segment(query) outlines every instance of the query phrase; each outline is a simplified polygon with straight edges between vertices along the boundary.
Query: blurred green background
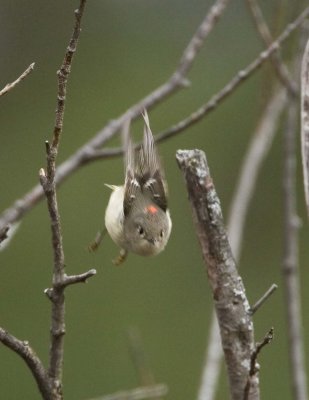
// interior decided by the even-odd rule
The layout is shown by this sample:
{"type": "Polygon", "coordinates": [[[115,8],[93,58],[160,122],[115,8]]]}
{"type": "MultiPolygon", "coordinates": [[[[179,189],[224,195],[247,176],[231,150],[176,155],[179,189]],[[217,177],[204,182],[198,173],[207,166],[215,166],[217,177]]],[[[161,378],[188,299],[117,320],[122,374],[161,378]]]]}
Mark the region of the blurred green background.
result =
{"type": "MultiPolygon", "coordinates": [[[[110,261],[119,251],[108,237],[96,255],[89,254],[85,249],[103,223],[104,212],[109,194],[103,183],[122,183],[123,167],[121,158],[93,163],[69,178],[58,192],[67,269],[68,274],[78,273],[94,267],[99,273],[86,284],[68,288],[66,295],[67,334],[65,340],[64,389],[66,399],[79,400],[139,386],[139,380],[131,360],[128,344],[128,328],[139,328],[148,362],[157,381],[169,385],[168,399],[186,400],[195,399],[199,385],[212,309],[212,299],[194,230],[182,177],[175,163],[175,151],[180,148],[200,148],[205,150],[226,218],[243,156],[261,111],[272,75],[269,67],[263,67],[218,108],[199,124],[159,146],[170,188],[170,206],[174,224],[171,239],[165,252],[154,258],[146,259],[131,255],[123,267],[115,268],[110,261]]],[[[89,0],[82,23],[83,29],[69,83],[64,128],[58,163],[64,160],[108,122],[166,80],[175,68],[184,48],[212,2],[199,0],[130,0],[89,0]]],[[[36,62],[35,70],[24,82],[0,100],[1,141],[0,148],[0,210],[4,209],[38,182],[38,169],[45,165],[44,141],[52,135],[57,86],[56,72],[61,63],[73,27],[73,12],[79,1],[2,0],[0,10],[1,88],[13,80],[32,62],[36,62]]],[[[249,300],[253,303],[275,281],[280,288],[254,318],[257,341],[261,339],[271,326],[275,326],[275,341],[260,355],[262,395],[264,399],[290,399],[289,374],[283,286],[280,270],[282,254],[282,135],[279,131],[273,147],[262,170],[248,216],[240,265],[249,300]]],[[[18,337],[29,341],[42,359],[47,363],[49,344],[50,305],[42,292],[51,282],[52,256],[49,221],[45,201],[41,203],[25,217],[13,242],[1,255],[0,306],[0,325],[18,337]]],[[[154,133],[166,128],[194,111],[263,49],[244,2],[237,0],[232,2],[205,44],[189,75],[192,85],[162,103],[149,114],[154,133]]],[[[11,351],[0,345],[0,386],[2,399],[40,399],[37,388],[25,364],[11,351]]],[[[304,330],[309,330],[308,290],[308,224],[305,216],[299,167],[299,212],[304,222],[300,235],[300,253],[304,330]]],[[[261,1],[269,22],[274,21],[277,29],[295,16],[295,1],[261,1]]],[[[223,372],[217,399],[227,399],[225,372],[223,372]]],[[[297,37],[295,33],[286,45],[285,56],[289,60],[289,49],[297,37]]],[[[138,123],[133,125],[134,136],[139,137],[142,125],[138,123]]],[[[119,145],[118,136],[109,145],[119,145]]]]}

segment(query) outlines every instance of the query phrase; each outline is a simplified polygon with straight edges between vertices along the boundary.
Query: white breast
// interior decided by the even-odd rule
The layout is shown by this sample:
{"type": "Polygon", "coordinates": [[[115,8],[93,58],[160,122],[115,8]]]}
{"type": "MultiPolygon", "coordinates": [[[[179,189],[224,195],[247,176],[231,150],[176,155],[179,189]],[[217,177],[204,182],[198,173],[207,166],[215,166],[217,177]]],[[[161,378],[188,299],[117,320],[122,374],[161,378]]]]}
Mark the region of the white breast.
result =
{"type": "Polygon", "coordinates": [[[111,195],[106,209],[105,216],[105,225],[108,232],[114,242],[122,248],[124,240],[123,233],[123,217],[124,219],[123,210],[124,190],[123,186],[115,186],[111,195]]]}

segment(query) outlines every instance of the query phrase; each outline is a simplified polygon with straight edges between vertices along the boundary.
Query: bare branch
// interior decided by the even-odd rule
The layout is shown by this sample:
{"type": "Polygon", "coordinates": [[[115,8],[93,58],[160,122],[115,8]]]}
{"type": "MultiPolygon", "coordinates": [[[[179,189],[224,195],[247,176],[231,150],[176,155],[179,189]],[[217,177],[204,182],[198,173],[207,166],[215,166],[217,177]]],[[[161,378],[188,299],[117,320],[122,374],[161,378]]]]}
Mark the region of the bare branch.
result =
{"type": "Polygon", "coordinates": [[[157,384],[157,385],[142,387],[131,390],[125,391],[120,391],[113,394],[97,397],[88,400],[142,400],[151,399],[159,397],[164,396],[168,393],[168,389],[166,385],[162,384],[157,384]]]}
{"type": "Polygon", "coordinates": [[[277,129],[280,116],[281,116],[287,101],[286,90],[275,88],[272,96],[268,102],[253,134],[242,164],[238,179],[231,203],[229,212],[228,229],[230,241],[234,257],[238,262],[242,247],[245,222],[250,203],[254,193],[259,173],[272,145],[277,129]]]}
{"type": "Polygon", "coordinates": [[[275,284],[272,284],[270,287],[264,294],[250,309],[250,314],[253,315],[265,302],[274,292],[279,287],[275,284]]]}
{"type": "MultiPolygon", "coordinates": [[[[257,0],[247,0],[249,7],[252,16],[258,31],[264,43],[267,47],[270,46],[273,41],[273,39],[267,24],[264,18],[261,8],[260,8],[257,0]]],[[[279,49],[274,52],[270,58],[271,61],[279,79],[283,85],[287,88],[290,94],[294,96],[298,93],[298,87],[295,82],[291,79],[288,69],[281,59],[279,49]]]]}
{"type": "Polygon", "coordinates": [[[0,97],[5,94],[9,92],[11,90],[17,85],[24,79],[33,71],[35,64],[36,63],[33,63],[29,65],[29,66],[15,81],[6,85],[0,92],[0,97]]]}
{"type": "Polygon", "coordinates": [[[263,348],[264,347],[272,341],[274,337],[274,328],[271,328],[264,338],[262,342],[261,343],[257,343],[255,349],[252,354],[251,359],[250,366],[250,370],[248,380],[245,388],[243,400],[249,400],[250,388],[252,384],[252,380],[256,379],[255,378],[256,373],[259,371],[259,367],[257,362],[257,358],[260,352],[263,348]]]}
{"type": "Polygon", "coordinates": [[[49,378],[45,369],[39,358],[31,347],[27,341],[22,341],[17,338],[0,327],[0,341],[6,346],[17,354],[25,361],[29,368],[37,384],[42,396],[46,400],[52,400],[51,391],[51,387],[50,383],[49,378]]]}
{"type": "MultiPolygon", "coordinates": [[[[278,121],[283,111],[286,104],[286,98],[285,89],[276,90],[266,106],[261,118],[253,135],[243,161],[229,211],[228,229],[230,242],[234,257],[237,263],[239,261],[243,239],[244,228],[249,205],[255,189],[259,172],[268,153],[274,138],[278,121]]],[[[223,356],[218,324],[214,312],[211,321],[209,339],[207,344],[205,362],[198,396],[198,400],[213,400],[217,386],[219,377],[222,357],[223,356]]]]}
{"type": "Polygon", "coordinates": [[[285,300],[287,316],[287,326],[289,345],[289,357],[291,370],[293,398],[296,400],[306,400],[308,399],[303,337],[302,330],[302,326],[299,272],[298,241],[298,232],[300,221],[297,215],[296,200],[296,137],[298,113],[297,102],[291,97],[288,107],[287,123],[284,135],[284,165],[283,178],[284,212],[284,234],[283,255],[282,270],[285,289],[285,300]]]}
{"type": "MultiPolygon", "coordinates": [[[[176,154],[177,161],[184,175],[192,209],[193,218],[207,271],[210,284],[213,294],[216,312],[220,328],[221,337],[229,378],[231,398],[236,400],[242,399],[249,371],[252,349],[254,345],[253,323],[249,311],[249,305],[241,278],[238,273],[224,226],[220,202],[215,190],[204,153],[199,150],[178,150],[176,154]]],[[[257,371],[250,387],[250,400],[259,400],[259,385],[257,371]]]]}
{"type": "Polygon", "coordinates": [[[203,367],[200,385],[199,387],[197,399],[200,400],[214,400],[216,391],[217,390],[222,361],[223,353],[219,327],[217,317],[215,311],[213,311],[212,316],[210,323],[208,338],[208,342],[206,346],[206,350],[205,359],[203,367]]]}
{"type": "Polygon", "coordinates": [[[51,224],[53,253],[54,259],[52,289],[45,291],[52,303],[51,320],[51,342],[49,364],[49,368],[48,372],[51,382],[54,399],[62,399],[62,375],[65,323],[65,308],[64,293],[65,287],[69,284],[84,281],[95,273],[93,270],[81,275],[68,277],[65,273],[64,255],[61,230],[60,217],[58,209],[55,178],[56,166],[56,161],[61,133],[62,133],[67,82],[70,73],[73,56],[76,50],[78,39],[79,39],[81,19],[84,11],[86,0],[80,0],[79,8],[75,12],[75,23],[72,36],[69,44],[62,64],[58,73],[58,89],[56,115],[52,144],[46,141],[47,166],[46,173],[42,167],[39,173],[40,181],[46,197],[51,224]]]}
{"type": "Polygon", "coordinates": [[[309,7],[307,7],[293,22],[289,24],[279,37],[264,51],[260,53],[258,57],[242,70],[237,73],[229,82],[204,105],[195,111],[188,117],[174,125],[169,129],[158,134],[156,138],[157,141],[161,141],[171,137],[183,131],[198,122],[207,114],[212,111],[244,81],[248,78],[271,56],[290,35],[293,31],[299,27],[309,15],[309,7]]]}
{"type": "Polygon", "coordinates": [[[301,139],[302,159],[303,173],[305,196],[308,216],[309,218],[309,39],[308,41],[305,50],[303,58],[301,76],[301,139]]]}
{"type": "Polygon", "coordinates": [[[62,284],[64,285],[64,287],[74,284],[79,283],[87,283],[87,280],[93,276],[97,273],[96,269],[92,269],[84,273],[76,275],[66,275],[65,273],[62,284]]]}

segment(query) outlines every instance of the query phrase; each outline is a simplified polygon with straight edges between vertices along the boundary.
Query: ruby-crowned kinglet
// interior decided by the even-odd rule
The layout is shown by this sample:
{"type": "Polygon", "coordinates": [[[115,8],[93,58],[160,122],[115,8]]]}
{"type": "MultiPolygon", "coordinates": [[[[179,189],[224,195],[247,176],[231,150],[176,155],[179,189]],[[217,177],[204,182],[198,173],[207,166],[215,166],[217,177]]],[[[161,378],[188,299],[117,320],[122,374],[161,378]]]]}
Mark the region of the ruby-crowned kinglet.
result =
{"type": "Polygon", "coordinates": [[[156,255],[164,249],[170,236],[172,225],[167,203],[167,188],[162,167],[156,150],[152,133],[150,128],[148,116],[146,110],[142,114],[145,123],[143,141],[141,148],[138,152],[134,151],[130,139],[127,138],[125,162],[125,182],[123,186],[106,185],[112,189],[112,191],[106,211],[105,216],[105,225],[108,232],[112,239],[121,249],[119,257],[113,262],[116,264],[123,262],[126,257],[128,252],[132,252],[144,256],[156,255]]]}

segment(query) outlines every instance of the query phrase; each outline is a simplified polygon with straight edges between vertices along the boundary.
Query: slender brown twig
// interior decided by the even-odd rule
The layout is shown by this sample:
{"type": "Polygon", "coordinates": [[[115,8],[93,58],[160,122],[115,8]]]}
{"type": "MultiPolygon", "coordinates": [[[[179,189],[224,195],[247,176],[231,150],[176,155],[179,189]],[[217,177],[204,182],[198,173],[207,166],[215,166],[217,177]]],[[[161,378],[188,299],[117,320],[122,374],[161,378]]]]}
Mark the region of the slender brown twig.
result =
{"type": "MultiPolygon", "coordinates": [[[[83,165],[101,158],[106,158],[116,156],[122,154],[122,148],[108,150],[98,151],[104,144],[120,130],[126,120],[130,118],[133,120],[139,116],[141,108],[150,108],[165,98],[170,91],[162,90],[165,84],[128,109],[124,114],[109,123],[88,142],[79,149],[63,163],[58,167],[56,175],[56,185],[60,184],[83,165]]],[[[265,61],[289,36],[294,30],[298,28],[309,14],[309,6],[290,24],[286,28],[279,37],[267,50],[262,52],[257,58],[242,71],[238,72],[236,76],[215,95],[203,106],[187,118],[168,129],[157,136],[156,140],[159,141],[165,140],[174,135],[181,132],[201,119],[214,109],[243,82],[262,65],[265,61]]],[[[43,192],[41,186],[37,185],[2,213],[0,217],[0,229],[12,222],[19,220],[37,204],[43,198],[43,192]]],[[[217,13],[212,22],[215,22],[218,18],[217,13]]],[[[191,57],[187,60],[192,63],[191,57]]]]}
{"type": "Polygon", "coordinates": [[[17,85],[24,79],[33,71],[35,64],[36,63],[33,63],[29,65],[29,66],[15,81],[6,85],[0,92],[0,96],[1,96],[7,93],[11,90],[17,85]]]}
{"type": "Polygon", "coordinates": [[[252,384],[252,380],[256,379],[255,378],[256,373],[259,371],[259,367],[257,363],[257,358],[262,349],[273,340],[274,336],[274,328],[271,328],[267,334],[265,336],[262,342],[256,344],[255,349],[252,353],[250,363],[250,369],[247,383],[245,387],[244,393],[243,400],[248,400],[250,399],[249,394],[250,396],[250,388],[252,384]]]}
{"type": "MultiPolygon", "coordinates": [[[[265,159],[271,147],[276,131],[277,124],[286,104],[286,90],[276,88],[273,95],[267,104],[251,140],[243,161],[230,207],[228,223],[228,230],[230,243],[235,260],[239,262],[243,240],[243,236],[247,212],[256,186],[258,175],[265,159]]],[[[214,398],[218,383],[221,366],[221,362],[223,354],[216,315],[214,312],[210,324],[208,344],[207,342],[206,353],[205,359],[198,396],[198,400],[211,400],[214,398]]]]}
{"type": "Polygon", "coordinates": [[[46,173],[42,167],[39,174],[42,187],[46,196],[51,225],[54,260],[52,288],[45,291],[52,303],[51,318],[51,342],[48,373],[52,386],[52,390],[56,399],[62,399],[62,374],[64,345],[65,323],[65,309],[64,292],[67,285],[84,281],[95,274],[95,270],[91,270],[84,274],[77,276],[66,276],[65,271],[64,256],[60,218],[57,201],[55,177],[56,169],[56,161],[58,153],[59,142],[63,127],[64,109],[66,97],[66,90],[68,78],[71,70],[72,59],[76,49],[81,29],[80,25],[86,2],[86,0],[81,0],[79,7],[75,12],[75,23],[72,36],[69,44],[61,67],[57,74],[58,76],[58,89],[56,115],[52,144],[46,143],[47,164],[46,173]]]}
{"type": "MultiPolygon", "coordinates": [[[[230,386],[230,395],[233,400],[238,400],[242,398],[249,371],[252,350],[254,343],[253,323],[249,311],[250,307],[247,299],[241,277],[239,276],[229,243],[224,225],[220,202],[215,190],[204,153],[199,150],[177,150],[176,157],[178,164],[184,176],[191,205],[194,223],[204,259],[211,288],[213,293],[214,303],[220,329],[221,338],[227,367],[230,386]]],[[[256,371],[250,385],[250,400],[259,400],[259,379],[256,371]]]]}

